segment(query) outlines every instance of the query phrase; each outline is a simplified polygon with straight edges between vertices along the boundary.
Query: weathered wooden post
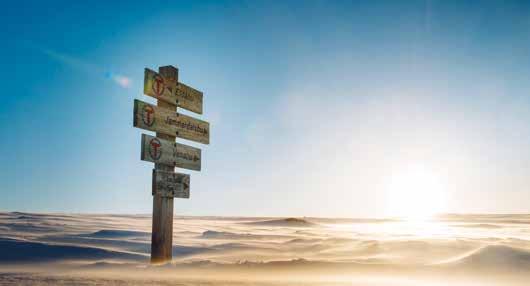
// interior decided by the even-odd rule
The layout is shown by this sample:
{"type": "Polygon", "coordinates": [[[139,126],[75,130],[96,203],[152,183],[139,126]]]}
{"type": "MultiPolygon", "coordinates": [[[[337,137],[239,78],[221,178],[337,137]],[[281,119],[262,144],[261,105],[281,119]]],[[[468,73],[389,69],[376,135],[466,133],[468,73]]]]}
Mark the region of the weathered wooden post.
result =
{"type": "MultiPolygon", "coordinates": [[[[173,197],[162,196],[153,192],[152,232],[151,253],[151,263],[161,263],[172,260],[172,244],[173,222],[173,197]]],[[[170,85],[175,85],[178,81],[178,69],[172,66],[159,67],[159,74],[167,80],[169,81],[170,85]]],[[[163,108],[176,112],[177,110],[177,106],[165,102],[157,98],[157,106],[163,108]]],[[[174,167],[162,164],[155,163],[155,170],[174,172],[174,167]]],[[[176,136],[167,135],[160,132],[156,132],[156,137],[172,141],[176,141],[176,136]]]]}
{"type": "Polygon", "coordinates": [[[176,112],[178,106],[197,113],[202,114],[202,93],[190,87],[178,82],[178,69],[172,66],[159,67],[159,74],[146,68],[144,80],[144,93],[157,99],[156,106],[138,100],[134,101],[134,126],[156,132],[156,138],[142,133],[142,146],[141,159],[156,163],[152,175],[153,215],[152,224],[151,263],[163,263],[172,260],[173,206],[173,197],[189,198],[190,188],[190,176],[186,174],[175,173],[173,168],[177,167],[200,171],[201,167],[201,150],[193,147],[174,142],[177,137],[202,143],[209,144],[209,123],[176,112]]]}

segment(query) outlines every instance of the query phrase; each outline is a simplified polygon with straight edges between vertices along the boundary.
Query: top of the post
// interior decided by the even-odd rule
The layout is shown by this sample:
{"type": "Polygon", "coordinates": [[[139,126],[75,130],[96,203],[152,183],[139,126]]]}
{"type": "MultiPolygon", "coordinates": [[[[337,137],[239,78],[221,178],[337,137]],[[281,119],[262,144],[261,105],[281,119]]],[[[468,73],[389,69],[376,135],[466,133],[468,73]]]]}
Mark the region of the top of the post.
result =
{"type": "Polygon", "coordinates": [[[165,66],[159,67],[159,74],[160,74],[169,81],[176,84],[178,81],[178,69],[175,67],[171,65],[167,65],[169,66],[165,66]]]}

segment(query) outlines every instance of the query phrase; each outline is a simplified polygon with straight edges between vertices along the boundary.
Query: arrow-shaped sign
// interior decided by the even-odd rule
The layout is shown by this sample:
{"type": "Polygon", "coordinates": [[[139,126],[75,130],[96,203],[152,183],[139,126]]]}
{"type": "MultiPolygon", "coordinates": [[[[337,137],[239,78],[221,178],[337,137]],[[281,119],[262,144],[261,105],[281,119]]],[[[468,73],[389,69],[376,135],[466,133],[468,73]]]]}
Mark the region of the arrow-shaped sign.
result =
{"type": "Polygon", "coordinates": [[[177,167],[200,171],[201,169],[201,150],[197,148],[177,143],[151,136],[142,133],[142,141],[141,160],[177,167]]]}
{"type": "Polygon", "coordinates": [[[199,114],[202,114],[203,110],[203,93],[182,83],[172,81],[153,71],[147,68],[146,67],[144,75],[144,94],[156,98],[199,114]]]}
{"type": "Polygon", "coordinates": [[[194,141],[206,144],[209,144],[209,123],[183,114],[176,113],[167,109],[152,105],[135,99],[134,104],[134,118],[133,125],[136,127],[152,131],[159,132],[169,135],[194,141]]]}
{"type": "Polygon", "coordinates": [[[165,171],[153,169],[152,192],[153,195],[159,195],[163,197],[190,198],[190,176],[186,174],[165,171]]]}

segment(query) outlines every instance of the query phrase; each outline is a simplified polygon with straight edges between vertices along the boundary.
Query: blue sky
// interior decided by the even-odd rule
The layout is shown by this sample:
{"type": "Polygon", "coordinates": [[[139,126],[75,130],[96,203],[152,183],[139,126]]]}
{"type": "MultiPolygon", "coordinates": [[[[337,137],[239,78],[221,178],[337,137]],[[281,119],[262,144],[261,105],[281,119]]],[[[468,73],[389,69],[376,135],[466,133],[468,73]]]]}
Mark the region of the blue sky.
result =
{"type": "Polygon", "coordinates": [[[64,212],[149,213],[152,207],[150,185],[152,163],[140,161],[140,135],[145,132],[132,127],[133,99],[155,102],[142,94],[143,70],[171,64],[179,68],[179,80],[204,92],[204,114],[198,117],[211,122],[211,144],[206,146],[183,140],[178,141],[203,149],[203,171],[183,171],[191,174],[191,200],[175,200],[175,214],[221,215],[376,216],[399,214],[404,207],[435,206],[445,212],[529,212],[530,190],[530,52],[530,6],[524,1],[178,1],[121,1],[85,3],[32,1],[21,3],[14,1],[4,4],[0,19],[3,90],[0,111],[3,158],[0,164],[0,210],[64,212]],[[405,181],[411,173],[424,179],[405,181]],[[125,86],[114,79],[130,80],[125,86]]]}

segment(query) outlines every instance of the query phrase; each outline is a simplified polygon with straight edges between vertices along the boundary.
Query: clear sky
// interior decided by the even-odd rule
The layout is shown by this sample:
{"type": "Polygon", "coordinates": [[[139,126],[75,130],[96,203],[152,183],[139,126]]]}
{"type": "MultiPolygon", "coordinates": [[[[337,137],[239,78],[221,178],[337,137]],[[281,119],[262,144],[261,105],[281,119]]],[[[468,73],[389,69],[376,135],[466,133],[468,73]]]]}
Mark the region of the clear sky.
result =
{"type": "Polygon", "coordinates": [[[175,214],[205,215],[385,216],[395,208],[429,206],[445,212],[530,212],[530,5],[525,1],[193,1],[7,1],[0,12],[2,100],[0,106],[0,140],[3,153],[0,163],[0,211],[151,213],[152,203],[150,186],[152,163],[140,161],[140,135],[152,133],[132,127],[133,99],[155,102],[142,94],[144,68],[175,64],[181,81],[204,92],[204,114],[198,117],[211,122],[211,144],[206,146],[183,140],[179,142],[203,148],[203,171],[184,171],[191,174],[191,199],[175,201],[175,214]]]}

